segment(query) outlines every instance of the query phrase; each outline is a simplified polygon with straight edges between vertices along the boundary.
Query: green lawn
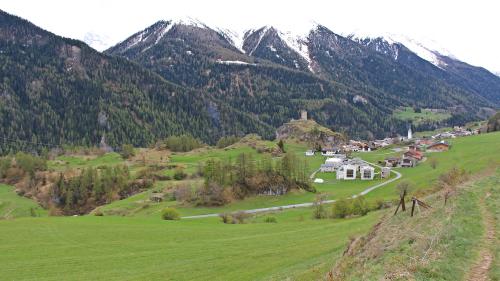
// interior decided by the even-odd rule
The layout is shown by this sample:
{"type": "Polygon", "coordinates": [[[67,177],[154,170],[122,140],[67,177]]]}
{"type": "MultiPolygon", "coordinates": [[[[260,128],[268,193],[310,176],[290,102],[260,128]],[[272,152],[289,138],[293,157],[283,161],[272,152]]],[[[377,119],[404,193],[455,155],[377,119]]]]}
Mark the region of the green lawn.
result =
{"type": "Polygon", "coordinates": [[[431,121],[441,121],[451,117],[451,113],[441,113],[433,112],[429,109],[421,109],[421,113],[416,113],[412,107],[405,107],[405,108],[394,111],[393,115],[397,118],[403,120],[411,121],[416,124],[423,123],[431,121]]]}
{"type": "Polygon", "coordinates": [[[35,216],[47,216],[47,211],[42,208],[32,200],[18,195],[14,191],[14,187],[2,184],[0,184],[0,219],[7,219],[20,217],[35,216]]]}
{"type": "Polygon", "coordinates": [[[217,218],[198,220],[162,221],[158,218],[146,219],[111,217],[68,217],[28,218],[9,221],[0,221],[0,241],[10,241],[6,243],[0,243],[0,275],[3,280],[210,280],[255,280],[282,279],[295,276],[300,280],[319,279],[341,254],[350,236],[366,232],[379,217],[379,213],[372,213],[364,217],[340,221],[334,220],[311,220],[311,210],[301,209],[276,215],[279,223],[266,223],[258,222],[239,225],[224,225],[217,218]]]}

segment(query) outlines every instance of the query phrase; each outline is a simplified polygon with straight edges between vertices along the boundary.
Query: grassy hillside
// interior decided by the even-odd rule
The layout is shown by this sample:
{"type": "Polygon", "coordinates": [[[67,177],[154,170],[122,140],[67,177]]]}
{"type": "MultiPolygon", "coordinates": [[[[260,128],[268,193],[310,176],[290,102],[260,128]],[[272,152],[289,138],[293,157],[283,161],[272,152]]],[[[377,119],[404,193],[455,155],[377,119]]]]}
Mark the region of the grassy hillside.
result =
{"type": "Polygon", "coordinates": [[[14,191],[14,187],[2,184],[0,184],[0,220],[5,219],[10,219],[19,217],[38,216],[47,216],[47,211],[42,208],[37,204],[33,201],[27,198],[17,195],[14,191]]]}
{"type": "Polygon", "coordinates": [[[243,280],[283,279],[287,276],[300,276],[304,280],[316,279],[327,270],[333,260],[339,256],[349,236],[365,233],[378,218],[378,214],[374,213],[362,218],[341,221],[327,220],[317,221],[310,219],[310,210],[295,210],[277,216],[278,223],[255,222],[242,225],[227,225],[220,223],[218,219],[184,220],[173,222],[162,221],[158,218],[146,219],[111,217],[75,217],[24,219],[9,221],[0,221],[0,240],[10,243],[0,243],[0,274],[4,280],[34,279],[40,280],[181,280],[243,280]],[[18,270],[27,267],[31,270],[18,270]]]}
{"type": "MultiPolygon", "coordinates": [[[[486,244],[486,224],[491,222],[486,219],[485,212],[495,212],[498,220],[498,198],[500,174],[500,169],[495,174],[479,181],[467,183],[460,188],[457,194],[449,200],[446,206],[440,194],[436,194],[426,198],[426,202],[432,205],[431,209],[423,211],[412,218],[406,213],[401,212],[395,216],[388,213],[385,219],[367,236],[356,243],[352,243],[350,252],[339,261],[333,271],[336,280],[464,280],[472,275],[473,269],[476,265],[484,266],[479,262],[485,254],[484,250],[489,248],[486,244]]],[[[498,280],[498,245],[496,250],[496,262],[491,273],[493,280],[498,280]]],[[[496,245],[499,237],[497,224],[496,245]]]]}
{"type": "Polygon", "coordinates": [[[421,109],[421,112],[415,112],[414,108],[409,107],[405,107],[405,108],[394,111],[393,116],[398,119],[408,121],[412,121],[416,125],[424,123],[433,122],[437,122],[445,120],[453,116],[449,113],[439,112],[434,112],[429,109],[421,109]]]}
{"type": "MultiPolygon", "coordinates": [[[[315,280],[323,277],[341,256],[350,238],[366,234],[381,219],[382,212],[372,212],[363,217],[338,220],[329,219],[313,220],[311,208],[289,210],[253,217],[244,225],[229,225],[221,223],[219,218],[211,218],[168,222],[160,219],[160,210],[165,206],[176,205],[176,201],[168,201],[157,204],[149,202],[150,190],[103,207],[105,216],[25,218],[0,221],[0,241],[10,241],[0,244],[0,275],[6,279],[68,280],[83,279],[112,280],[212,280],[217,279],[236,280],[315,280]],[[112,212],[127,210],[132,217],[112,216],[112,212]],[[264,223],[267,216],[275,217],[278,223],[264,223]],[[23,271],[17,269],[26,266],[35,269],[23,271]]],[[[481,215],[477,208],[481,193],[489,187],[492,199],[487,204],[498,205],[497,195],[498,177],[475,185],[452,199],[449,209],[440,208],[441,200],[429,199],[435,213],[413,219],[408,227],[432,231],[442,229],[441,233],[449,233],[445,240],[450,242],[439,252],[454,258],[456,262],[451,264],[437,257],[429,267],[423,267],[420,280],[438,279],[444,274],[459,278],[466,272],[478,251],[475,247],[483,234],[481,215]],[[452,227],[442,221],[453,221],[452,227]]],[[[462,167],[474,174],[499,165],[499,152],[496,145],[500,139],[500,132],[476,136],[453,139],[451,151],[427,154],[428,159],[414,169],[398,169],[406,180],[413,182],[416,190],[430,189],[438,176],[454,166],[462,167]],[[435,170],[429,165],[432,158],[439,160],[435,170]]],[[[314,201],[314,194],[297,192],[282,196],[256,196],[218,208],[197,208],[189,206],[177,206],[182,215],[204,214],[314,201]]],[[[168,162],[186,165],[186,169],[195,169],[197,162],[211,158],[235,157],[239,152],[249,152],[260,158],[258,151],[243,145],[237,144],[227,149],[202,149],[186,153],[169,154],[168,162]]],[[[327,192],[331,198],[349,197],[375,182],[336,182],[329,173],[316,175],[326,180],[325,184],[316,186],[319,191],[327,192]]],[[[50,163],[54,169],[62,169],[66,165],[77,167],[106,163],[113,165],[123,163],[131,165],[132,169],[139,170],[140,162],[126,161],[112,154],[84,161],[80,157],[55,160],[69,163],[50,163]]],[[[412,248],[413,243],[423,248],[430,240],[408,243],[410,238],[419,241],[420,235],[401,238],[401,244],[393,245],[384,263],[390,271],[406,261],[399,258],[398,253],[412,248]]],[[[287,142],[286,148],[308,160],[310,172],[315,171],[324,160],[322,156],[304,157],[305,146],[287,142]]],[[[374,191],[365,197],[369,200],[392,200],[396,197],[395,182],[374,191]]],[[[396,153],[389,149],[358,154],[368,161],[375,162],[396,153]]],[[[9,187],[10,193],[0,193],[0,201],[12,197],[25,203],[35,204],[25,198],[17,197],[9,187]]],[[[158,181],[155,189],[200,179],[189,179],[184,181],[158,181]]],[[[376,276],[386,270],[381,264],[374,261],[370,270],[376,276]]],[[[395,225],[410,221],[406,215],[399,215],[390,221],[395,225]]],[[[500,247],[496,247],[495,265],[498,265],[500,247]]],[[[491,273],[498,281],[498,268],[491,273]]],[[[276,145],[271,142],[264,142],[269,147],[276,145]]],[[[29,216],[29,211],[20,216],[29,216]]],[[[355,278],[365,278],[354,274],[355,278]]]]}
{"type": "MultiPolygon", "coordinates": [[[[415,188],[423,190],[431,188],[439,175],[447,171],[453,167],[463,168],[470,173],[478,173],[488,168],[500,165],[500,152],[498,149],[498,143],[500,143],[500,133],[492,133],[488,134],[467,137],[454,139],[450,139],[451,149],[447,152],[426,153],[427,160],[421,163],[415,168],[410,169],[406,168],[397,168],[403,175],[403,179],[407,180],[414,184],[415,188]],[[434,170],[430,164],[434,158],[437,162],[437,166],[434,170]]],[[[384,159],[389,156],[399,154],[389,149],[385,149],[371,152],[356,154],[369,162],[376,162],[384,159]]],[[[394,190],[398,182],[394,182],[378,189],[367,195],[367,198],[395,198],[396,194],[394,190]]]]}

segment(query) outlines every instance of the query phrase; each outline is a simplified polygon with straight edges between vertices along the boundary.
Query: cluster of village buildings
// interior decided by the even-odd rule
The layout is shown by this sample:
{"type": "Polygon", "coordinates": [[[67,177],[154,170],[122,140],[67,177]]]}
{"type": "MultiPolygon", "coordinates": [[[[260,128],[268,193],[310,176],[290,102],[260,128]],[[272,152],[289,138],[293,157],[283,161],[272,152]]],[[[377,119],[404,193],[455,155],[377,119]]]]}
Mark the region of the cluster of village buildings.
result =
{"type": "MultiPolygon", "coordinates": [[[[324,164],[321,164],[319,171],[324,172],[336,172],[336,179],[341,180],[353,180],[357,179],[366,180],[373,180],[375,177],[375,168],[369,165],[364,161],[359,158],[350,159],[344,154],[336,153],[333,151],[325,150],[320,153],[324,156],[328,156],[324,164]]],[[[379,177],[385,178],[389,177],[390,168],[383,167],[379,177]]],[[[314,151],[310,150],[306,152],[306,156],[314,156],[314,151]]]]}
{"type": "Polygon", "coordinates": [[[408,130],[408,135],[405,137],[385,138],[385,139],[370,141],[366,141],[350,140],[349,143],[339,148],[332,148],[333,151],[367,152],[375,150],[397,143],[406,142],[410,142],[416,144],[420,148],[427,148],[427,147],[435,144],[437,147],[444,139],[468,136],[476,134],[479,134],[479,129],[473,130],[468,130],[462,127],[454,127],[452,130],[427,137],[421,138],[414,138],[411,129],[408,130]]]}
{"type": "MultiPolygon", "coordinates": [[[[398,157],[388,157],[383,161],[379,161],[380,165],[384,166],[377,175],[381,178],[388,178],[390,173],[390,169],[396,167],[401,167],[408,168],[415,167],[419,162],[424,160],[424,152],[441,152],[449,150],[450,146],[443,138],[452,138],[460,136],[468,136],[475,133],[464,129],[456,127],[452,131],[425,138],[414,138],[411,129],[409,129],[407,137],[395,139],[391,138],[369,142],[351,140],[348,144],[338,147],[326,148],[322,148],[321,155],[327,157],[325,163],[320,165],[320,172],[335,172],[338,180],[352,180],[356,179],[367,180],[373,180],[376,174],[374,168],[359,158],[350,159],[343,153],[354,152],[365,152],[375,150],[396,143],[407,143],[407,148],[397,148],[404,153],[398,157]]],[[[315,150],[307,150],[305,156],[315,156],[315,150]]]]}

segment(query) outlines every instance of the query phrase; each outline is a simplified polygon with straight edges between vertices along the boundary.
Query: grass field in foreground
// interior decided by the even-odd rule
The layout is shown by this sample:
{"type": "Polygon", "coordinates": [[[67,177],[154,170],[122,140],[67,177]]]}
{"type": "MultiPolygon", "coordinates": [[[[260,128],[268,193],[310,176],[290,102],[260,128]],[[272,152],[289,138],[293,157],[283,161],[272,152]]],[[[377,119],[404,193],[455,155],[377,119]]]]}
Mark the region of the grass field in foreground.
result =
{"type": "Polygon", "coordinates": [[[299,280],[313,280],[321,277],[341,254],[350,236],[366,232],[379,217],[380,213],[372,213],[364,217],[339,221],[335,220],[312,220],[309,208],[277,214],[278,223],[251,223],[240,225],[223,225],[217,218],[198,220],[164,221],[157,219],[145,219],[114,217],[96,217],[92,216],[76,217],[25,218],[0,222],[0,241],[9,241],[0,245],[0,275],[2,280],[253,280],[284,279],[290,276],[299,276],[299,280]]]}
{"type": "Polygon", "coordinates": [[[2,184],[0,184],[0,219],[7,219],[19,217],[36,216],[47,216],[47,211],[45,210],[32,200],[18,195],[14,191],[14,187],[2,184]]]}

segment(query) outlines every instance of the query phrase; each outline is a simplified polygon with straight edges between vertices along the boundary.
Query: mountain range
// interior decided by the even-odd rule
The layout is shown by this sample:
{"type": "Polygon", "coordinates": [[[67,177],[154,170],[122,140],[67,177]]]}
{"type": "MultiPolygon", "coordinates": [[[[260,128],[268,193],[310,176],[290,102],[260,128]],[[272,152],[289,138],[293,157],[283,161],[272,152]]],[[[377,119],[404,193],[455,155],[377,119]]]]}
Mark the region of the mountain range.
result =
{"type": "Polygon", "coordinates": [[[92,145],[104,141],[115,147],[123,143],[146,145],[169,135],[187,133],[213,144],[220,136],[256,133],[271,139],[276,128],[298,115],[299,110],[305,109],[321,125],[362,138],[373,138],[404,132],[408,124],[393,117],[394,110],[406,106],[444,110],[452,113],[452,117],[440,123],[423,124],[421,129],[457,124],[487,117],[500,107],[500,78],[483,68],[472,66],[440,52],[427,49],[420,45],[396,41],[391,38],[361,38],[354,36],[342,36],[321,25],[315,25],[307,34],[295,35],[267,26],[237,34],[228,29],[212,28],[196,20],[159,21],[101,53],[82,42],[57,36],[13,15],[0,11],[0,58],[3,81],[0,85],[0,134],[11,141],[2,144],[3,152],[29,147],[31,143],[92,145]]]}

